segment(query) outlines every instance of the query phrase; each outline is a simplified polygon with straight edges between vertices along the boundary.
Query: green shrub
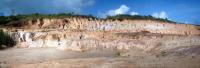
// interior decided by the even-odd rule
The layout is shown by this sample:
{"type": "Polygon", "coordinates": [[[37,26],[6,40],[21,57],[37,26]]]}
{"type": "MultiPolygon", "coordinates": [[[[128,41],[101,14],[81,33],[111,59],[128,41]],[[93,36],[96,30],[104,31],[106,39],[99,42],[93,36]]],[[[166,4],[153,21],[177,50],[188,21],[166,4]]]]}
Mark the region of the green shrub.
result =
{"type": "Polygon", "coordinates": [[[0,30],[0,49],[3,49],[12,47],[16,45],[16,42],[6,33],[2,31],[4,30],[0,30]]]}

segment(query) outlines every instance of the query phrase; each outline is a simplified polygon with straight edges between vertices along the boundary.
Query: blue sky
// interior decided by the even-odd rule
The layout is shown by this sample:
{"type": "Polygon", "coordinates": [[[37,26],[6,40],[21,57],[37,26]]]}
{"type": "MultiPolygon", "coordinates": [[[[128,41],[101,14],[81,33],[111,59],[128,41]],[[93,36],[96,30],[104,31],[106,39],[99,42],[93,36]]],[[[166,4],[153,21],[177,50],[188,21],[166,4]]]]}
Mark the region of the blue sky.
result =
{"type": "Polygon", "coordinates": [[[21,14],[40,13],[49,14],[56,13],[73,12],[81,14],[86,14],[84,15],[90,14],[100,17],[104,17],[108,15],[124,14],[141,15],[151,15],[155,17],[162,18],[167,18],[174,21],[185,23],[194,24],[199,24],[200,26],[200,0],[0,0],[0,15],[9,15],[12,13],[12,9],[17,14],[21,14]]]}

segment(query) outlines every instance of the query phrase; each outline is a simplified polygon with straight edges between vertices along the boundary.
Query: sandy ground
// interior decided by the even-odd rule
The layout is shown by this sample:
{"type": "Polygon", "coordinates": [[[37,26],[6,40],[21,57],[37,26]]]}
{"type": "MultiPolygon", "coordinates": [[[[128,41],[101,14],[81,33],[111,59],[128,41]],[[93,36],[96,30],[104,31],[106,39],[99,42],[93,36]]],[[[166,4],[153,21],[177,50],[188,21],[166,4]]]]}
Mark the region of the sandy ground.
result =
{"type": "Polygon", "coordinates": [[[163,56],[154,55],[149,53],[134,49],[127,51],[123,51],[107,49],[95,49],[87,51],[81,52],[65,50],[61,50],[50,48],[33,48],[29,49],[27,48],[21,49],[11,48],[13,49],[9,49],[0,51],[0,68],[200,68],[200,60],[198,56],[177,56],[173,55],[163,56]]]}

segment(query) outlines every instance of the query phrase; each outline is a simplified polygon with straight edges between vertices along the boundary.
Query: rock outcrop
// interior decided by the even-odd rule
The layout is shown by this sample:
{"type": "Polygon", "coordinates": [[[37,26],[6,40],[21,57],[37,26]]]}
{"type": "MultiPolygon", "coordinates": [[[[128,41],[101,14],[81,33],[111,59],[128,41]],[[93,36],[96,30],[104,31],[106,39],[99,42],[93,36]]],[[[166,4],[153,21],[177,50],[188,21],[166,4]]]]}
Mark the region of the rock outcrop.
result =
{"type": "MultiPolygon", "coordinates": [[[[173,23],[163,22],[148,20],[125,20],[121,21],[117,20],[99,20],[84,18],[67,18],[65,19],[41,19],[25,21],[19,21],[14,24],[11,24],[11,26],[15,27],[26,30],[29,29],[42,29],[44,30],[55,29],[53,30],[57,29],[74,30],[81,30],[98,31],[109,31],[126,32],[133,32],[148,31],[152,33],[169,34],[176,34],[187,35],[200,34],[200,31],[195,28],[196,27],[192,25],[182,24],[177,24],[173,23]]],[[[13,29],[15,30],[17,28],[13,29]]]]}
{"type": "Polygon", "coordinates": [[[23,48],[33,48],[52,47],[62,49],[68,49],[80,51],[89,49],[94,48],[101,48],[122,49],[139,48],[144,50],[146,51],[150,51],[153,49],[159,49],[158,46],[161,45],[165,48],[161,48],[164,50],[168,48],[182,46],[199,45],[200,43],[200,36],[199,38],[200,31],[197,29],[192,25],[182,24],[178,24],[163,22],[148,20],[125,20],[121,21],[117,20],[99,20],[84,18],[66,18],[64,19],[41,19],[25,21],[19,21],[14,23],[16,24],[10,24],[8,28],[4,29],[5,31],[9,32],[11,36],[15,39],[17,43],[16,47],[23,48]]]}

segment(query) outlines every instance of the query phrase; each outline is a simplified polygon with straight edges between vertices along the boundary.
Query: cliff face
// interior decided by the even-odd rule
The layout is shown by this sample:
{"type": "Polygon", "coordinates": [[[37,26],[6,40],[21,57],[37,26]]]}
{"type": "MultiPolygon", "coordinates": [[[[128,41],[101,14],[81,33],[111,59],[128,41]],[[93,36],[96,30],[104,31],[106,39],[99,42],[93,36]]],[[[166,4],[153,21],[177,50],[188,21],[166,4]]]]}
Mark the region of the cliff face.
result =
{"type": "MultiPolygon", "coordinates": [[[[125,32],[133,32],[148,31],[152,33],[168,34],[172,34],[189,35],[200,34],[200,31],[195,28],[196,27],[192,25],[180,24],[175,24],[171,23],[163,22],[148,20],[125,20],[121,21],[117,20],[99,20],[84,18],[67,18],[65,19],[41,19],[25,21],[19,21],[14,24],[11,24],[11,26],[15,27],[26,30],[29,29],[34,30],[32,29],[39,30],[53,30],[57,29],[74,30],[81,30],[98,31],[108,31],[125,32]]],[[[15,30],[17,28],[13,29],[15,30]]]]}
{"type": "Polygon", "coordinates": [[[5,29],[5,31],[9,32],[12,37],[17,41],[17,46],[15,47],[24,48],[31,48],[52,47],[62,49],[68,49],[81,51],[93,48],[104,48],[119,49],[123,49],[138,48],[146,51],[150,51],[153,49],[159,49],[159,47],[164,47],[160,49],[162,50],[179,47],[182,46],[199,45],[200,43],[200,36],[199,38],[200,31],[196,29],[194,25],[177,24],[162,22],[147,20],[125,20],[121,21],[115,20],[114,21],[108,20],[97,20],[82,18],[66,18],[64,19],[41,19],[25,21],[19,21],[14,23],[16,24],[11,24],[9,28],[5,29]],[[164,46],[159,46],[159,45],[163,45],[164,46]]]}

